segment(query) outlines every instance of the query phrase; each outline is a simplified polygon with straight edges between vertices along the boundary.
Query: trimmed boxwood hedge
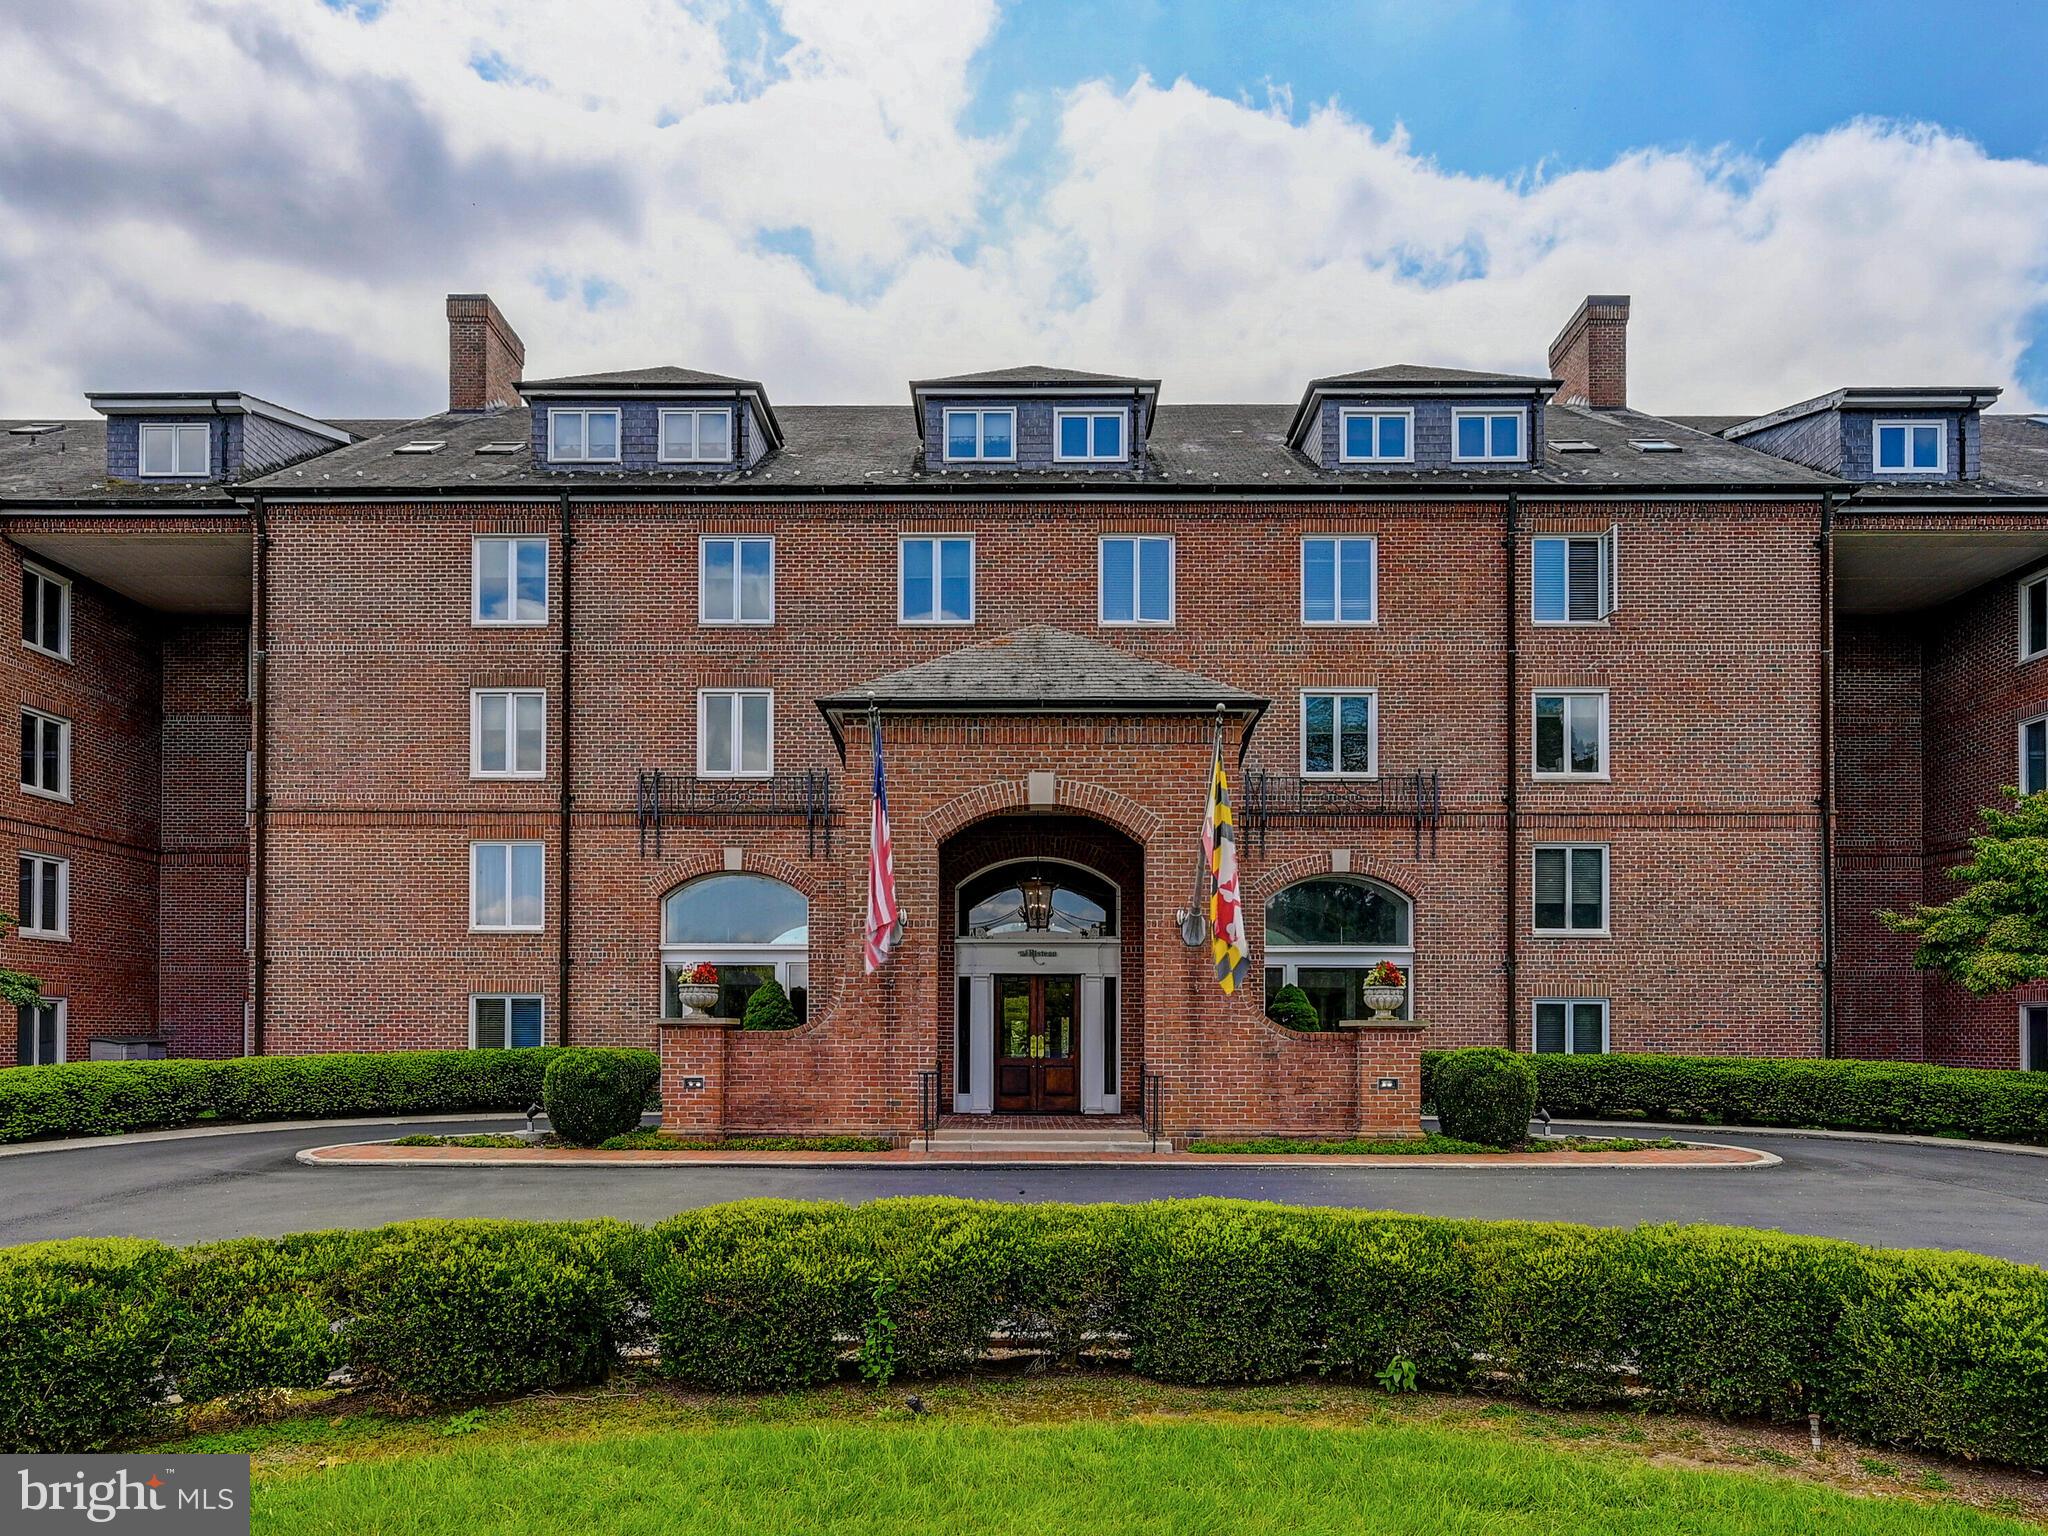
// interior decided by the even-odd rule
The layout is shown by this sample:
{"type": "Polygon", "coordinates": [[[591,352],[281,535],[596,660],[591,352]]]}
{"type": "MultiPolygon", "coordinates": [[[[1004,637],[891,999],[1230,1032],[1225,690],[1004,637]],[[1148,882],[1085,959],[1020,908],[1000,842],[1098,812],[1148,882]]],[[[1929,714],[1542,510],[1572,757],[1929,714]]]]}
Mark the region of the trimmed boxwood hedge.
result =
{"type": "MultiPolygon", "coordinates": [[[[520,1112],[541,1099],[545,1070],[566,1048],[533,1048],[266,1056],[215,1061],[177,1060],[62,1064],[0,1069],[0,1143],[39,1138],[89,1136],[178,1127],[208,1120],[239,1121],[495,1111],[520,1112]]],[[[654,1052],[630,1052],[654,1077],[660,1070],[654,1052]]]]}
{"type": "MultiPolygon", "coordinates": [[[[1801,1127],[1944,1136],[2048,1145],[2048,1073],[1943,1067],[1909,1063],[1638,1054],[1578,1055],[1542,1053],[1528,1057],[1538,1076],[1538,1105],[1557,1118],[1633,1119],[1701,1124],[1801,1127]]],[[[1423,1100],[1432,1103],[1440,1065],[1456,1052],[1426,1051],[1423,1062],[1423,1100]]]]}
{"type": "Polygon", "coordinates": [[[662,1373],[702,1388],[779,1390],[828,1380],[857,1365],[872,1380],[959,1371],[1002,1347],[1039,1347],[1058,1365],[1095,1351],[1160,1380],[1194,1383],[1268,1382],[1311,1372],[1365,1379],[1406,1360],[1420,1385],[1579,1405],[1642,1401],[1655,1408],[1798,1423],[1809,1412],[1862,1439],[2048,1469],[2048,1271],[2000,1260],[1710,1227],[1648,1226],[1631,1231],[1548,1224],[1470,1221],[1204,1200],[1124,1206],[1024,1206],[915,1198],[855,1207],[762,1200],[686,1212],[645,1231],[620,1223],[430,1222],[175,1249],[142,1240],[56,1242],[0,1251],[0,1450],[87,1450],[152,1430],[166,1402],[347,1380],[429,1406],[593,1381],[654,1344],[662,1373]]]}

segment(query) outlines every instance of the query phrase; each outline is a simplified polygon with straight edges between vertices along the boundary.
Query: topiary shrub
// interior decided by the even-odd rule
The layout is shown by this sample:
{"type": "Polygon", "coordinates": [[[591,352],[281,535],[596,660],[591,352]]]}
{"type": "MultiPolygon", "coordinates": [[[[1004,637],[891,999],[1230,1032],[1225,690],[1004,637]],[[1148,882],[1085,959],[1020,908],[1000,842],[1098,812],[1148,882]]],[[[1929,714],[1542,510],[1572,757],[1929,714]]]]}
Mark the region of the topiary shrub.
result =
{"type": "Polygon", "coordinates": [[[608,1048],[574,1047],[563,1050],[549,1066],[542,1081],[542,1101],[553,1130],[572,1145],[595,1146],[612,1137],[637,1129],[644,1106],[660,1074],[658,1058],[651,1052],[608,1048]]]}
{"type": "Polygon", "coordinates": [[[1535,1070],[1526,1057],[1503,1048],[1491,1047],[1451,1052],[1438,1065],[1433,1077],[1435,1103],[1443,1135],[1495,1147],[1513,1147],[1525,1141],[1536,1106],[1537,1079],[1535,1070]]]}
{"type": "Polygon", "coordinates": [[[1267,1004],[1266,1013],[1270,1020],[1285,1027],[1307,1032],[1315,1032],[1321,1029],[1320,1015],[1301,987],[1289,983],[1277,990],[1267,1004]]]}
{"type": "Polygon", "coordinates": [[[741,1026],[748,1030],[787,1030],[795,1027],[799,1021],[795,1008],[779,982],[770,976],[748,997],[741,1026]]]}

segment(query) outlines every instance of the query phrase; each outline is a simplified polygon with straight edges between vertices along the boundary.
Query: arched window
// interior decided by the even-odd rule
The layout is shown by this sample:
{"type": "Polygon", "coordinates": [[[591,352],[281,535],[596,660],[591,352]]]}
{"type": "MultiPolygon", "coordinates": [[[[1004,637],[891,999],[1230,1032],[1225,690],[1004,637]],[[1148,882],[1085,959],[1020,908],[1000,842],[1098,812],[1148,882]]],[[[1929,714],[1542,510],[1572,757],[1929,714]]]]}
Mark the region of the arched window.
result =
{"type": "Polygon", "coordinates": [[[802,893],[782,882],[759,874],[729,873],[704,876],[676,889],[663,900],[661,916],[662,1016],[678,1017],[677,977],[708,961],[718,970],[719,999],[708,1011],[717,1018],[740,1018],[753,991],[772,975],[786,989],[800,1019],[806,1014],[808,979],[808,902],[802,893]]]}
{"type": "Polygon", "coordinates": [[[966,881],[959,892],[959,936],[974,938],[1040,933],[1071,938],[1109,937],[1116,933],[1116,892],[1107,881],[1077,866],[1041,861],[1020,861],[997,866],[966,881]]]}
{"type": "Polygon", "coordinates": [[[1317,1009],[1323,1029],[1335,1029],[1340,1021],[1370,1016],[1360,994],[1365,975],[1382,960],[1390,960],[1408,974],[1409,986],[1400,1014],[1407,1018],[1415,991],[1410,901],[1398,892],[1372,881],[1338,876],[1306,880],[1277,893],[1266,906],[1265,990],[1268,1000],[1285,984],[1298,985],[1317,1009]]]}

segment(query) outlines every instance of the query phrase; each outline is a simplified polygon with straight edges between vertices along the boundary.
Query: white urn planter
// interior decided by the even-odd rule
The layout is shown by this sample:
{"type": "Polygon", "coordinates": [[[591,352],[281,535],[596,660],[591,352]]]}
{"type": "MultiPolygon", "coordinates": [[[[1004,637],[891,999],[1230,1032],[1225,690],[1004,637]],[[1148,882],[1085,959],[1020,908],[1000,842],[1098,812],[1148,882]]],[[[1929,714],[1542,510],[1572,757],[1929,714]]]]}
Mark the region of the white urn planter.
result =
{"type": "Polygon", "coordinates": [[[707,1010],[716,1003],[719,990],[716,984],[696,983],[685,980],[679,983],[676,988],[679,1005],[685,1017],[695,1016],[707,1010]]]}
{"type": "Polygon", "coordinates": [[[1361,996],[1364,1003],[1371,1011],[1372,1018],[1376,1020],[1390,1020],[1395,1018],[1405,996],[1405,986],[1367,986],[1361,988],[1361,996]]]}

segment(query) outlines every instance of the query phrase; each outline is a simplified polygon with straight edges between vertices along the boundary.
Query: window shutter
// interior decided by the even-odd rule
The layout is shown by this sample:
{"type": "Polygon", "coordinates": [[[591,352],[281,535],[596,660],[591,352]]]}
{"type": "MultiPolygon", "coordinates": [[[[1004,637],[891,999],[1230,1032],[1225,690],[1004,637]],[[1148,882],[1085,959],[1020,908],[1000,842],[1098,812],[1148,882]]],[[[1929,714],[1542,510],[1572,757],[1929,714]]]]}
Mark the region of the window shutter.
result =
{"type": "Polygon", "coordinates": [[[1608,617],[1618,609],[1618,524],[1613,524],[1603,539],[1604,592],[1601,617],[1608,617]]]}
{"type": "Polygon", "coordinates": [[[1568,544],[1568,617],[1574,621],[1587,621],[1603,617],[1603,574],[1601,569],[1604,551],[1602,541],[1588,538],[1574,538],[1568,544]]]}

